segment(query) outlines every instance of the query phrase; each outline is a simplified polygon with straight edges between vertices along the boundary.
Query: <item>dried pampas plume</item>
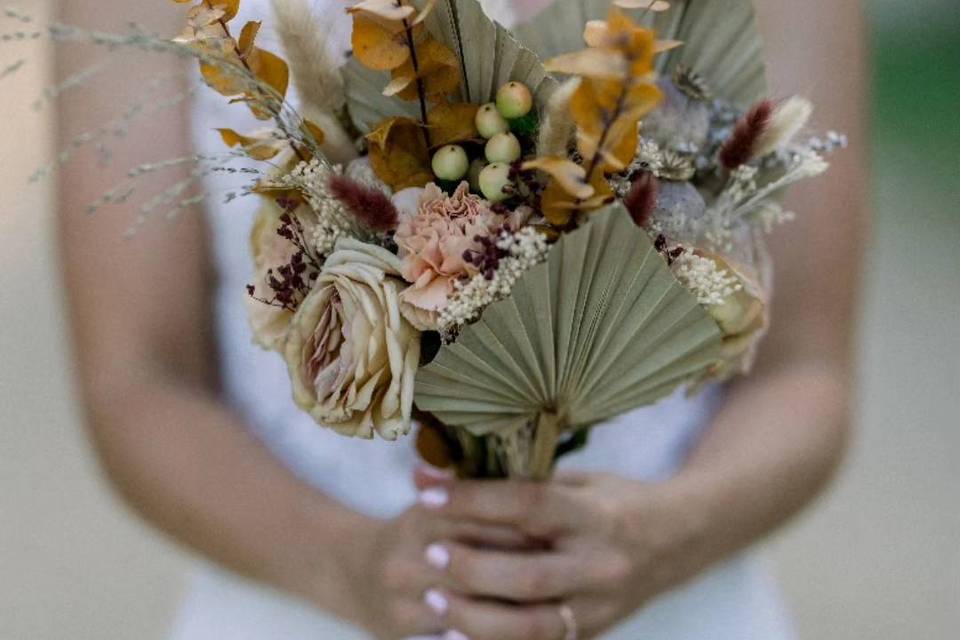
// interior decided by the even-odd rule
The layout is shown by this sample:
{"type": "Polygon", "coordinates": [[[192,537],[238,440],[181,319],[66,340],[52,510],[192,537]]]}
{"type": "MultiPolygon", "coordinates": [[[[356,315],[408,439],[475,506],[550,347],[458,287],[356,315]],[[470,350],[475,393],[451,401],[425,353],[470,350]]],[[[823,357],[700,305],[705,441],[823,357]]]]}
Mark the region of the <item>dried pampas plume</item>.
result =
{"type": "Polygon", "coordinates": [[[806,99],[798,96],[794,96],[779,104],[774,110],[769,119],[768,125],[758,138],[755,145],[755,155],[761,157],[777,149],[790,143],[799,132],[806,126],[813,112],[813,105],[806,99]]]}
{"type": "Polygon", "coordinates": [[[570,112],[570,102],[580,83],[580,79],[572,78],[561,85],[553,94],[546,106],[543,120],[539,134],[537,150],[538,157],[564,156],[567,154],[569,143],[577,129],[570,112]]]}
{"type": "Polygon", "coordinates": [[[317,17],[311,6],[311,0],[272,0],[276,25],[276,30],[288,60],[294,83],[302,101],[301,110],[304,116],[313,121],[325,132],[325,142],[320,148],[333,163],[346,163],[357,156],[355,145],[336,117],[336,113],[342,108],[345,102],[345,91],[339,68],[341,62],[329,46],[336,21],[317,17]]]}

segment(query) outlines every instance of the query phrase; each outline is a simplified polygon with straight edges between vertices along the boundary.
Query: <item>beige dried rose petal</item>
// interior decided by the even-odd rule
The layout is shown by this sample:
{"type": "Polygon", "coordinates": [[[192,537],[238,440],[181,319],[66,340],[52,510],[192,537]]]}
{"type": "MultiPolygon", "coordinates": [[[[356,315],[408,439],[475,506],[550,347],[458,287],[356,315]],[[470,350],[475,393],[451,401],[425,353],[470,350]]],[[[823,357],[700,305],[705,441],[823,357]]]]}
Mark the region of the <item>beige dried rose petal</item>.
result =
{"type": "Polygon", "coordinates": [[[349,239],[339,241],[336,250],[327,260],[314,288],[301,305],[292,320],[285,347],[285,357],[293,385],[295,402],[320,424],[347,436],[371,438],[376,434],[393,441],[411,429],[414,381],[420,355],[420,334],[406,319],[401,310],[400,292],[406,286],[399,277],[400,263],[397,257],[383,248],[349,239]]]}

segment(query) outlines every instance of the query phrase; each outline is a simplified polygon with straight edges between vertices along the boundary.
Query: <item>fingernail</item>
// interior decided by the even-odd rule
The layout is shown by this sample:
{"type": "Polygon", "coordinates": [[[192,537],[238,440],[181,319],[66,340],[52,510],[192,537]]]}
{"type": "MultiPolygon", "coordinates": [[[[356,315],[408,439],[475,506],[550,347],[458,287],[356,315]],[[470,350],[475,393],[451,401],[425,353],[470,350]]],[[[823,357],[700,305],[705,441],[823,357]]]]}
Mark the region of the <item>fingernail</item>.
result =
{"type": "Polygon", "coordinates": [[[429,589],[424,596],[424,601],[429,608],[438,616],[441,617],[445,616],[449,608],[449,602],[446,596],[436,589],[429,589]]]}
{"type": "Polygon", "coordinates": [[[444,488],[438,487],[431,487],[421,492],[419,496],[420,503],[425,507],[432,509],[438,509],[444,507],[447,503],[449,499],[448,493],[444,488]]]}
{"type": "Polygon", "coordinates": [[[427,547],[425,554],[427,562],[432,568],[442,571],[446,570],[449,566],[451,558],[449,550],[441,544],[432,544],[427,547]]]}
{"type": "Polygon", "coordinates": [[[470,640],[467,636],[461,632],[456,630],[449,630],[443,635],[443,640],[470,640]]]}

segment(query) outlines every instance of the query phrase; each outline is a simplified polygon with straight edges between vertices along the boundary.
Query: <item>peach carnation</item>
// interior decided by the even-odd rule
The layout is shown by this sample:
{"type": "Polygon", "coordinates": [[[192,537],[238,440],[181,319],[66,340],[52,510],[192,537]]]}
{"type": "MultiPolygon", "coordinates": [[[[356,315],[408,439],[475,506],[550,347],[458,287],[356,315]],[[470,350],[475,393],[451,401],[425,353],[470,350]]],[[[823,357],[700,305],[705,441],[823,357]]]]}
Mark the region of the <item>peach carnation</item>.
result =
{"type": "Polygon", "coordinates": [[[474,238],[491,236],[505,223],[504,217],[491,211],[486,200],[469,193],[469,185],[463,181],[452,196],[448,196],[434,184],[427,185],[420,197],[416,214],[403,213],[395,236],[402,264],[401,274],[411,285],[401,294],[412,323],[420,330],[431,330],[437,328],[439,314],[447,305],[456,281],[476,275],[477,269],[464,259],[466,251],[479,251],[482,247],[474,238]]]}

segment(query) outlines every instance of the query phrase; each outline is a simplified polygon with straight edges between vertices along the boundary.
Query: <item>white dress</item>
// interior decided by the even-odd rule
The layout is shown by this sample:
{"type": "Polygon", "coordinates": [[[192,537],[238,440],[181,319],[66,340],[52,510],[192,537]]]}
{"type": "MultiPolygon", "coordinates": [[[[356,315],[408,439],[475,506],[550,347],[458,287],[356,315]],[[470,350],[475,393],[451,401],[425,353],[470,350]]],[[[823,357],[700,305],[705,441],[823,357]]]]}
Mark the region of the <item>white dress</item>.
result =
{"type": "MultiPolygon", "coordinates": [[[[228,192],[235,182],[213,177],[208,185],[211,191],[210,216],[220,280],[216,302],[223,374],[228,398],[248,422],[258,438],[302,480],[355,509],[374,516],[389,517],[403,511],[416,500],[411,478],[417,459],[411,438],[397,443],[349,440],[319,428],[293,405],[285,366],[280,358],[253,345],[245,316],[244,298],[252,270],[247,241],[257,203],[246,199],[225,207],[217,196],[228,192]]],[[[760,560],[749,553],[726,563],[684,587],[658,599],[604,640],[787,640],[794,638],[773,584],[760,560]]],[[[367,636],[304,604],[210,566],[200,566],[171,631],[171,640],[361,640],[367,636]]],[[[564,460],[561,467],[608,472],[652,482],[668,479],[679,468],[710,417],[719,397],[717,392],[689,399],[680,394],[595,430],[588,448],[564,460]]],[[[203,151],[223,149],[214,127],[243,126],[242,107],[227,108],[212,92],[201,92],[195,126],[197,144],[203,151]]],[[[528,12],[550,0],[488,0],[483,3],[492,14],[508,23],[515,19],[520,5],[528,12]]],[[[246,0],[242,17],[261,18],[269,25],[269,0],[246,0]]],[[[325,20],[341,15],[342,0],[313,0],[326,6],[325,20]]]]}

